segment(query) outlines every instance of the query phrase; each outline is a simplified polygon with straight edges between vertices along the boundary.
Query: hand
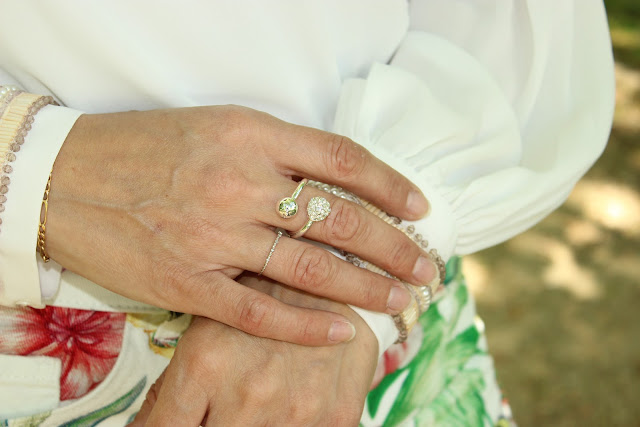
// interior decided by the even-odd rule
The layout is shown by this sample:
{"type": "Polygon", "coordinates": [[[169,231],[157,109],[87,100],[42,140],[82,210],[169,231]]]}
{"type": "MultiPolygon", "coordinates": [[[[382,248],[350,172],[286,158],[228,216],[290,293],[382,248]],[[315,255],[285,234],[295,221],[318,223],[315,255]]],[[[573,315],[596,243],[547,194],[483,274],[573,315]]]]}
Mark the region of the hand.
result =
{"type": "MultiPolygon", "coordinates": [[[[174,356],[167,369],[150,389],[140,411],[130,427],[153,426],[230,426],[285,425],[308,426],[320,425],[343,426],[358,425],[376,366],[377,344],[375,336],[358,316],[346,306],[306,295],[280,286],[271,287],[273,295],[293,304],[329,310],[336,310],[351,319],[358,329],[358,336],[352,341],[343,345],[324,347],[308,347],[255,337],[206,318],[196,318],[179,343],[174,356]]],[[[261,287],[266,283],[252,278],[242,282],[261,287]]]]}
{"type": "MultiPolygon", "coordinates": [[[[393,215],[416,219],[428,209],[427,202],[413,184],[345,137],[286,123],[259,111],[239,107],[221,106],[81,116],[68,136],[54,165],[49,202],[47,233],[47,253],[61,265],[116,293],[164,308],[205,316],[258,336],[310,345],[325,345],[351,339],[354,328],[338,314],[296,308],[242,286],[231,280],[244,270],[259,272],[274,241],[273,226],[295,231],[306,222],[306,211],[290,219],[282,219],[276,212],[277,201],[292,194],[297,185],[292,176],[302,176],[342,186],[370,200],[393,215]]],[[[264,274],[278,281],[324,297],[378,311],[398,313],[408,304],[410,296],[400,283],[353,266],[306,242],[282,237],[264,274]]],[[[329,199],[333,210],[327,219],[313,226],[305,236],[347,250],[373,262],[396,276],[416,284],[427,284],[436,273],[431,263],[420,263],[422,251],[407,237],[357,205],[307,186],[298,199],[303,211],[309,199],[319,194],[329,199]]]]}

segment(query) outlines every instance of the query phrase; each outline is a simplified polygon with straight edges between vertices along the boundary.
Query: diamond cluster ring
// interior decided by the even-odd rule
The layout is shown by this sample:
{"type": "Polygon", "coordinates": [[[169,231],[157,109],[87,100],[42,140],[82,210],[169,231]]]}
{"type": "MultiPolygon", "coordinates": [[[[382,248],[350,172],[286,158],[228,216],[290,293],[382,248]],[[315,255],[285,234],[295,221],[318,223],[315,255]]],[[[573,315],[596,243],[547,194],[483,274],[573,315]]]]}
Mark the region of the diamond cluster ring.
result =
{"type": "Polygon", "coordinates": [[[297,198],[308,181],[306,178],[301,180],[296,189],[293,193],[291,197],[284,198],[278,203],[277,210],[280,216],[286,219],[295,216],[298,211],[298,205],[295,198],[297,198]]]}
{"type": "Polygon", "coordinates": [[[331,211],[331,207],[329,202],[325,198],[321,197],[313,197],[309,202],[307,207],[307,211],[309,219],[307,223],[299,230],[291,235],[292,238],[302,237],[306,231],[310,228],[313,223],[321,221],[327,218],[331,211]]]}

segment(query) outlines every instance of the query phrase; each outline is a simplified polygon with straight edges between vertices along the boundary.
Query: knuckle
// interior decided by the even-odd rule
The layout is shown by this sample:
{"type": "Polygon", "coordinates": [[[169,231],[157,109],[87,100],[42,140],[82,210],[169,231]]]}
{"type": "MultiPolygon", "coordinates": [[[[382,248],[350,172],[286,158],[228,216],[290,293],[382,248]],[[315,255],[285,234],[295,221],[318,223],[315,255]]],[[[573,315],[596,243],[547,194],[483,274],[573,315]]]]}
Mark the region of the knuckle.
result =
{"type": "Polygon", "coordinates": [[[296,283],[304,287],[313,288],[324,288],[329,282],[332,271],[332,264],[331,255],[324,250],[313,247],[306,247],[299,253],[293,263],[293,278],[296,283]]]}
{"type": "Polygon", "coordinates": [[[228,143],[238,143],[247,141],[250,137],[254,124],[253,110],[236,105],[228,105],[221,108],[218,118],[216,132],[219,138],[228,143]]]}
{"type": "Polygon", "coordinates": [[[318,417],[323,415],[324,404],[323,399],[312,393],[304,393],[292,398],[289,409],[289,419],[296,425],[312,425],[318,418],[318,417]]]}
{"type": "Polygon", "coordinates": [[[205,199],[209,201],[213,201],[218,205],[222,204],[226,205],[233,204],[238,201],[238,194],[245,194],[251,187],[247,178],[245,175],[246,171],[241,168],[235,167],[231,167],[223,169],[217,169],[205,170],[202,176],[200,185],[204,192],[205,199]]]}
{"type": "Polygon", "coordinates": [[[342,426],[357,426],[360,422],[362,411],[358,405],[345,403],[334,412],[334,423],[331,425],[342,426]]]}
{"type": "Polygon", "coordinates": [[[301,343],[305,343],[309,344],[313,342],[317,334],[315,333],[317,329],[318,323],[315,318],[315,317],[311,316],[299,321],[299,323],[301,326],[299,330],[299,338],[301,343]]]}
{"type": "MultiPolygon", "coordinates": [[[[174,366],[179,367],[177,373],[178,382],[173,384],[175,386],[186,391],[188,389],[196,389],[208,393],[210,383],[207,381],[215,381],[222,377],[228,369],[227,360],[222,359],[218,352],[212,351],[193,351],[193,348],[185,350],[185,347],[178,345],[172,359],[176,361],[174,366]]],[[[183,399],[187,394],[180,394],[175,396],[175,401],[182,405],[188,405],[189,403],[183,399]]]]}
{"type": "Polygon", "coordinates": [[[343,242],[352,240],[359,234],[365,233],[363,222],[357,207],[352,203],[338,198],[334,203],[332,210],[333,215],[329,215],[322,223],[331,242],[332,241],[343,242]]]}
{"type": "Polygon", "coordinates": [[[388,264],[387,268],[396,271],[404,271],[408,269],[408,273],[411,273],[412,265],[412,259],[415,259],[413,253],[416,249],[416,245],[413,243],[402,239],[402,240],[391,245],[388,259],[388,264]]]}
{"type": "Polygon", "coordinates": [[[409,189],[405,180],[396,173],[395,172],[389,174],[385,180],[384,190],[379,193],[380,201],[381,205],[387,208],[395,206],[404,207],[405,201],[407,200],[408,190],[409,189]]]}
{"type": "Polygon", "coordinates": [[[305,412],[301,415],[305,415],[307,418],[312,420],[316,418],[316,416],[323,413],[324,405],[323,399],[317,396],[307,396],[307,398],[305,401],[305,412]]]}
{"type": "Polygon", "coordinates": [[[389,287],[384,287],[372,280],[369,285],[364,287],[364,288],[360,294],[359,298],[364,308],[386,308],[386,301],[388,297],[389,291],[389,287]]]}
{"type": "Polygon", "coordinates": [[[209,376],[215,369],[219,363],[217,356],[213,354],[213,352],[183,351],[183,347],[178,346],[176,350],[176,360],[180,360],[184,367],[184,371],[188,373],[192,378],[199,378],[202,376],[209,376]]]}
{"type": "Polygon", "coordinates": [[[186,267],[175,262],[167,261],[168,262],[158,263],[160,267],[152,270],[153,284],[151,288],[154,297],[159,301],[175,301],[175,298],[180,292],[188,278],[186,267]]]}
{"type": "Polygon", "coordinates": [[[338,178],[342,180],[348,180],[353,179],[360,175],[364,168],[366,163],[366,153],[365,149],[346,137],[341,135],[333,135],[330,144],[330,162],[331,172],[338,178]]]}
{"type": "Polygon", "coordinates": [[[169,288],[174,288],[180,286],[183,282],[185,276],[183,268],[179,267],[172,263],[163,266],[162,270],[160,270],[162,279],[160,281],[163,285],[169,288]]]}
{"type": "Polygon", "coordinates": [[[270,330],[273,324],[275,316],[275,309],[268,297],[260,295],[249,295],[242,298],[240,305],[240,314],[239,321],[240,329],[254,335],[259,335],[266,331],[270,330]]]}
{"type": "Polygon", "coordinates": [[[247,400],[259,406],[264,406],[270,402],[277,400],[277,397],[281,389],[280,381],[269,375],[266,375],[250,379],[251,388],[247,393],[247,400]]]}
{"type": "Polygon", "coordinates": [[[367,271],[363,271],[363,278],[360,280],[356,291],[351,294],[357,295],[358,307],[380,311],[386,308],[386,304],[390,290],[390,280],[376,273],[367,271]]]}

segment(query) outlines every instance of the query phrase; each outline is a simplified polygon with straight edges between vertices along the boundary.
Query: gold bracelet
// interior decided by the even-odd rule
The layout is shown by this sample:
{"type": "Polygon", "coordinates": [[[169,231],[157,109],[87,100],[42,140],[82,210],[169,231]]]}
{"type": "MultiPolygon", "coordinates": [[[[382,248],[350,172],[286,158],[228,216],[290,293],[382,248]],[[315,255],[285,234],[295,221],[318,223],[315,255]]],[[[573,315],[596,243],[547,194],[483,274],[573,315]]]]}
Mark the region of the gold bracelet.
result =
{"type": "Polygon", "coordinates": [[[46,228],[48,208],[48,200],[50,191],[50,187],[52,174],[50,173],[46,186],[42,202],[42,206],[43,214],[41,214],[40,222],[38,232],[38,244],[37,244],[40,255],[46,264],[50,259],[46,252],[46,244],[45,240],[46,236],[46,228]]]}

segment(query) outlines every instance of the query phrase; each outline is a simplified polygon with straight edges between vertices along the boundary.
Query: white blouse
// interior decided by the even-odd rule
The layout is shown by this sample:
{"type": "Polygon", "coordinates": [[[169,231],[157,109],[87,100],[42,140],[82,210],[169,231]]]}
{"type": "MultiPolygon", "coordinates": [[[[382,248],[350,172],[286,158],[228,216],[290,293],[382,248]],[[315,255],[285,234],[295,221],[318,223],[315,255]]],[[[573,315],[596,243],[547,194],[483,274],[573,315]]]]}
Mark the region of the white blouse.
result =
{"type": "MultiPolygon", "coordinates": [[[[0,84],[15,84],[30,92],[54,96],[64,107],[47,106],[40,112],[16,161],[4,212],[0,212],[0,304],[9,305],[22,302],[37,306],[42,303],[40,287],[49,304],[106,310],[149,310],[153,308],[121,298],[66,271],[60,279],[59,267],[39,273],[35,247],[42,194],[55,156],[80,112],[90,113],[234,103],[265,111],[288,121],[348,135],[418,184],[432,203],[431,215],[415,225],[444,258],[473,252],[506,240],[536,223],[565,200],[573,186],[602,152],[610,130],[614,104],[613,62],[604,7],[600,0],[362,0],[248,2],[233,0],[167,2],[114,0],[108,2],[61,0],[6,0],[0,3],[0,84]]],[[[388,316],[360,311],[379,338],[381,352],[396,339],[395,327],[388,316]]]]}

